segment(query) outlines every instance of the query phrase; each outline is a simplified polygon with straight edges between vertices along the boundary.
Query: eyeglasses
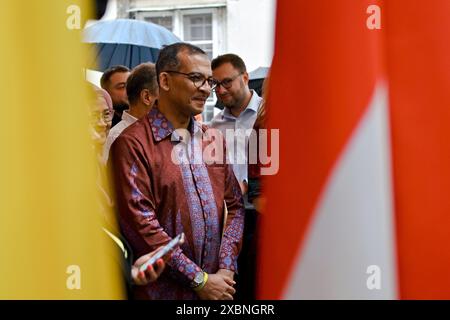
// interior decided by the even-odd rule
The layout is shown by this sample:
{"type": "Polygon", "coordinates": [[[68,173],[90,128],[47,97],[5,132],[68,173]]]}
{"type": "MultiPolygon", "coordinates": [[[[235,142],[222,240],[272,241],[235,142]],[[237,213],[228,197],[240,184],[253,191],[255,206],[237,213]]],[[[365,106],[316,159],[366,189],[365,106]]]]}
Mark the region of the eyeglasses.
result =
{"type": "Polygon", "coordinates": [[[107,109],[102,112],[100,111],[95,111],[91,113],[91,118],[94,123],[100,121],[98,120],[102,119],[107,123],[111,122],[113,118],[114,113],[107,109]]]}
{"type": "Polygon", "coordinates": [[[221,86],[226,89],[230,89],[232,85],[232,82],[241,75],[244,73],[242,72],[240,72],[240,73],[231,78],[226,78],[219,82],[217,80],[217,83],[215,89],[217,90],[219,86],[221,86]]]}
{"type": "Polygon", "coordinates": [[[212,77],[206,78],[203,74],[199,73],[185,73],[171,70],[167,70],[163,72],[179,74],[184,76],[193,82],[194,86],[198,89],[200,88],[207,82],[211,89],[212,90],[216,89],[217,81],[213,78],[212,77]]]}
{"type": "Polygon", "coordinates": [[[107,122],[111,122],[113,118],[114,114],[115,113],[108,109],[104,111],[103,110],[102,115],[103,119],[107,122]]]}

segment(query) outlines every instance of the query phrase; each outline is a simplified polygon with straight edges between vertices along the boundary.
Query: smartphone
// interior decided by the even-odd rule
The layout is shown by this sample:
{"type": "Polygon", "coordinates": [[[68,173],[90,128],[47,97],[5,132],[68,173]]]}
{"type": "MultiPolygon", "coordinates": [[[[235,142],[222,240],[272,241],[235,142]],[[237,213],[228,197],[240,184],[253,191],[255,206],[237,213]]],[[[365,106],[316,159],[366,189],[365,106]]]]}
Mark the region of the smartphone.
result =
{"type": "Polygon", "coordinates": [[[138,268],[140,271],[145,272],[145,271],[149,265],[154,265],[158,259],[162,258],[163,257],[171,251],[177,247],[184,243],[185,236],[184,233],[181,233],[174,238],[166,245],[161,249],[153,256],[138,268]]]}

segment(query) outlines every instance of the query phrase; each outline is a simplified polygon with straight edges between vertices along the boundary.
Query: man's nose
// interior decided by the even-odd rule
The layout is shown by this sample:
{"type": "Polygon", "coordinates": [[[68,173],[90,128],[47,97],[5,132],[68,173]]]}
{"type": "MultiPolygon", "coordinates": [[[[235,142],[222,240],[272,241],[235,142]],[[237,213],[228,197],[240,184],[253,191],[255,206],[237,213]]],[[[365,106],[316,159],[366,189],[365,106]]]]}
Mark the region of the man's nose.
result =
{"type": "Polygon", "coordinates": [[[218,85],[217,87],[216,85],[215,92],[220,95],[221,94],[225,92],[226,90],[222,85],[218,85]]]}
{"type": "Polygon", "coordinates": [[[108,122],[102,117],[98,120],[97,125],[97,127],[102,128],[106,128],[108,126],[108,122]]]}
{"type": "Polygon", "coordinates": [[[203,92],[207,93],[209,95],[211,92],[211,87],[208,82],[209,81],[205,81],[205,83],[199,88],[198,89],[203,92]]]}

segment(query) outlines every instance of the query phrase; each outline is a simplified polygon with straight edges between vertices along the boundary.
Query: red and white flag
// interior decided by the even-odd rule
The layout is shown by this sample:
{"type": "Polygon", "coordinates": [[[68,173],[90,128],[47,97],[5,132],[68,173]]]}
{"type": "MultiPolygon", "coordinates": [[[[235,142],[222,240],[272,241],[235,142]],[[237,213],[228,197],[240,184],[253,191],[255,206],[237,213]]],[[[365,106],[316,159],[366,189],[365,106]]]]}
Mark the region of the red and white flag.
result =
{"type": "Polygon", "coordinates": [[[397,0],[393,1],[343,0],[317,1],[301,0],[296,1],[278,1],[275,46],[268,101],[269,128],[280,128],[280,158],[278,175],[266,177],[264,183],[268,204],[262,218],[258,282],[258,297],[264,299],[450,299],[450,108],[450,0],[415,1],[397,0]],[[378,20],[379,25],[371,24],[372,19],[378,20]]]}

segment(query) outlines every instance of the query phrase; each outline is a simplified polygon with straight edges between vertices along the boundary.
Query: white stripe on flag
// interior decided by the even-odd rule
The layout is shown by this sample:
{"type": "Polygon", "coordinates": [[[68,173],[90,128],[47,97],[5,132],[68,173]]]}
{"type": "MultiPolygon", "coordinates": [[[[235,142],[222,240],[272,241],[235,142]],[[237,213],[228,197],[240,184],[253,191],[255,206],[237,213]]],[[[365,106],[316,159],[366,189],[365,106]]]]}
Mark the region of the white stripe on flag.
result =
{"type": "Polygon", "coordinates": [[[379,85],[365,114],[331,173],[311,220],[302,251],[298,253],[296,262],[285,288],[283,299],[397,299],[397,291],[395,257],[395,246],[392,198],[390,151],[387,104],[387,91],[384,85],[379,85]],[[367,268],[373,264],[380,268],[381,289],[368,289],[367,280],[371,274],[366,274],[367,268]]]}

